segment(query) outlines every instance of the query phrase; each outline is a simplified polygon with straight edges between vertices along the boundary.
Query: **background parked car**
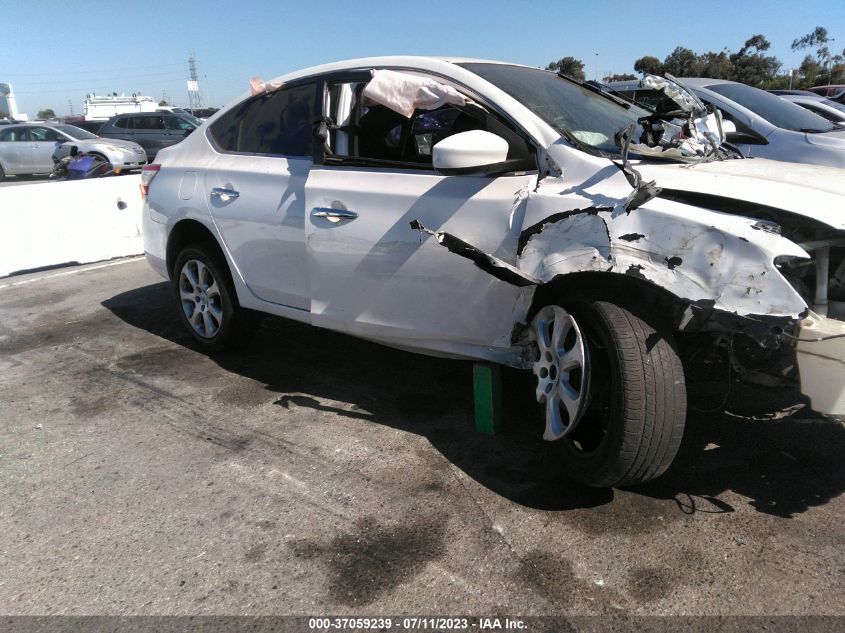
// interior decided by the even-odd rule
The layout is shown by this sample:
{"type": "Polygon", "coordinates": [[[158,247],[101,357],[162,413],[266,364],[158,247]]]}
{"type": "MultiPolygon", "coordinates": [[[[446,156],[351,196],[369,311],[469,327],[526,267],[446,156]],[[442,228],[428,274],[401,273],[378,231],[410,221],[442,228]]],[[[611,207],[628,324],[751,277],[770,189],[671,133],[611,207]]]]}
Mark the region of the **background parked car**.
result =
{"type": "MultiPolygon", "coordinates": [[[[734,123],[737,131],[729,134],[726,140],[738,147],[745,157],[760,157],[783,161],[814,164],[845,168],[845,130],[837,127],[824,118],[763,90],[732,81],[707,78],[683,78],[679,80],[702,101],[718,108],[726,120],[734,123]]],[[[608,87],[621,94],[650,108],[664,98],[662,93],[641,86],[639,81],[609,82],[608,87]]]]}
{"type": "Polygon", "coordinates": [[[845,93],[845,84],[831,84],[833,85],[818,86],[809,88],[809,91],[822,96],[829,97],[836,96],[845,93]]]}
{"type": "Polygon", "coordinates": [[[836,102],[832,100],[813,93],[808,94],[790,95],[778,95],[782,98],[798,105],[826,119],[836,125],[845,126],[845,105],[836,102]]]}
{"type": "Polygon", "coordinates": [[[156,112],[154,113],[139,113],[118,115],[109,119],[99,130],[99,135],[104,138],[122,139],[136,142],[143,147],[146,152],[148,160],[152,161],[160,149],[174,145],[179,142],[199,126],[186,116],[179,113],[167,112],[156,112]]]}
{"type": "Polygon", "coordinates": [[[113,169],[118,170],[138,169],[147,163],[143,148],[134,142],[117,140],[108,141],[82,129],[67,124],[39,123],[22,123],[0,127],[0,178],[6,174],[23,175],[51,173],[54,166],[54,158],[59,159],[70,154],[71,147],[77,146],[80,152],[101,156],[111,164],[113,169]]]}

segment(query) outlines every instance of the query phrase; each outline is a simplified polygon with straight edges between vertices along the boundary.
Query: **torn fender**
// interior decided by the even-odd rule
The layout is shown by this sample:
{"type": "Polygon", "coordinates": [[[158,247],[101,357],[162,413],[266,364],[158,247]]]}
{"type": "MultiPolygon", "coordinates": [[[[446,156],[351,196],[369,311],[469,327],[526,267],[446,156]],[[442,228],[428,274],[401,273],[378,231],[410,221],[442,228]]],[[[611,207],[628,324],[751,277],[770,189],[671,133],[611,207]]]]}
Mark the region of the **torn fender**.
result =
{"type": "MultiPolygon", "coordinates": [[[[754,221],[747,218],[705,210],[666,200],[657,199],[631,213],[619,212],[625,203],[621,200],[618,208],[587,209],[556,218],[554,213],[538,232],[537,226],[530,227],[531,235],[525,242],[517,260],[517,269],[546,283],[562,275],[578,272],[600,272],[629,275],[649,282],[684,300],[713,302],[714,308],[742,315],[764,315],[796,317],[807,309],[806,303],[781,274],[773,262],[777,256],[810,257],[803,249],[780,235],[755,230],[754,221]]],[[[550,207],[556,202],[547,198],[528,201],[550,207]]]]}
{"type": "MultiPolygon", "coordinates": [[[[626,212],[627,199],[620,199],[617,206],[579,209],[550,213],[545,219],[524,229],[520,236],[516,266],[484,252],[454,235],[429,229],[415,220],[410,227],[431,235],[450,252],[471,260],[475,265],[501,280],[522,287],[547,283],[568,274],[586,272],[626,275],[649,282],[686,301],[707,303],[717,309],[744,316],[763,315],[797,318],[808,306],[776,268],[774,261],[779,256],[807,258],[808,254],[796,244],[779,235],[754,229],[754,220],[697,208],[659,198],[632,212],[626,212]]],[[[556,196],[536,195],[529,198],[529,205],[540,205],[550,211],[562,201],[556,196]]]]}

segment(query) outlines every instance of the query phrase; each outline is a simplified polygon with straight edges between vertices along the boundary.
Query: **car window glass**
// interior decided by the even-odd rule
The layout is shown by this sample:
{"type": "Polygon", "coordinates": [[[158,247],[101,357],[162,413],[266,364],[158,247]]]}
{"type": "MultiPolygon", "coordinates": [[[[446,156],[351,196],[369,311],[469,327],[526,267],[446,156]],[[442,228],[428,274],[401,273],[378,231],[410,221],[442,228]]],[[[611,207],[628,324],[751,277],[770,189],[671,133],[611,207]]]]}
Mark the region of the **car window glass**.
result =
{"type": "Polygon", "coordinates": [[[74,139],[81,140],[99,138],[94,134],[75,126],[65,124],[63,125],[56,125],[55,129],[74,139]]]}
{"type": "Polygon", "coordinates": [[[30,130],[30,136],[32,141],[54,141],[63,140],[57,132],[49,128],[41,127],[32,127],[30,130]]]}
{"type": "Polygon", "coordinates": [[[179,117],[166,117],[165,122],[167,129],[184,131],[187,130],[192,130],[195,126],[188,121],[179,117]]]}
{"type": "Polygon", "coordinates": [[[121,129],[128,129],[132,127],[131,124],[132,117],[121,117],[114,122],[114,126],[121,129]]]}
{"type": "Polygon", "coordinates": [[[318,117],[315,113],[315,84],[307,84],[277,91],[254,101],[243,121],[239,143],[240,151],[247,152],[299,156],[310,156],[312,152],[312,125],[318,117]]]}
{"type": "Polygon", "coordinates": [[[764,119],[776,127],[794,131],[824,132],[833,129],[832,125],[821,117],[795,104],[782,99],[765,91],[742,84],[727,83],[709,85],[707,88],[736,102],[764,119]]]}
{"type": "Polygon", "coordinates": [[[26,128],[9,128],[0,130],[0,141],[5,142],[28,141],[28,134],[26,128]]]}
{"type": "Polygon", "coordinates": [[[286,88],[253,98],[233,108],[211,126],[211,133],[218,146],[224,151],[310,157],[312,153],[313,124],[319,117],[316,111],[316,84],[310,83],[286,88]]]}
{"type": "Polygon", "coordinates": [[[243,117],[242,111],[245,112],[248,108],[249,100],[243,104],[234,107],[225,113],[213,124],[209,126],[209,132],[219,150],[226,152],[236,152],[237,148],[241,121],[243,117]]]}
{"type": "Polygon", "coordinates": [[[134,121],[134,129],[155,130],[164,130],[165,128],[164,117],[157,115],[149,115],[147,116],[139,116],[133,117],[134,121]]]}
{"type": "Polygon", "coordinates": [[[460,63],[459,65],[482,77],[506,92],[531,110],[557,130],[569,132],[582,143],[606,152],[619,153],[620,149],[615,140],[617,133],[631,124],[635,125],[634,138],[639,138],[642,129],[637,119],[647,115],[648,111],[633,105],[627,108],[576,83],[560,77],[552,72],[527,67],[504,64],[478,63],[460,63]]]}
{"type": "Polygon", "coordinates": [[[812,104],[802,103],[801,106],[810,111],[832,122],[837,120],[833,114],[826,111],[812,104]]]}

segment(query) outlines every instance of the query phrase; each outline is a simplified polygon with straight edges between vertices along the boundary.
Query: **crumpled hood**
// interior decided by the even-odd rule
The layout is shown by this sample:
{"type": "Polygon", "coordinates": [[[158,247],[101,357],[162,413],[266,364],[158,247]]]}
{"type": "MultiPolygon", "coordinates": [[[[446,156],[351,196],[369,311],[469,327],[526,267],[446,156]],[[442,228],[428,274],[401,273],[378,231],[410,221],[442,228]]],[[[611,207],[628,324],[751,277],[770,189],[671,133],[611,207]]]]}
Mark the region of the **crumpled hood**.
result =
{"type": "Polygon", "coordinates": [[[726,197],[776,208],[811,218],[840,230],[845,230],[845,170],[817,165],[792,163],[755,158],[711,162],[693,165],[648,163],[639,161],[630,162],[646,181],[653,180],[661,188],[726,197]]]}

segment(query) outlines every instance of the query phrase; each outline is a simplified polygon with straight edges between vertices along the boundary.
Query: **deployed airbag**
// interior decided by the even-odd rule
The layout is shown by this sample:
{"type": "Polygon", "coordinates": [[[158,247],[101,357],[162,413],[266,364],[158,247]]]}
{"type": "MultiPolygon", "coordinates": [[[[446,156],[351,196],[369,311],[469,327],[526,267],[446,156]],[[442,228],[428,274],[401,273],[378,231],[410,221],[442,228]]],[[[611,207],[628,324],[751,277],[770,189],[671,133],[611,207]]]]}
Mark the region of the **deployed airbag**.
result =
{"type": "Polygon", "coordinates": [[[373,103],[383,105],[408,118],[412,117],[415,110],[433,110],[447,103],[462,106],[468,103],[469,99],[452,87],[428,78],[420,77],[412,74],[388,70],[374,70],[372,79],[364,88],[362,96],[373,103]]]}

